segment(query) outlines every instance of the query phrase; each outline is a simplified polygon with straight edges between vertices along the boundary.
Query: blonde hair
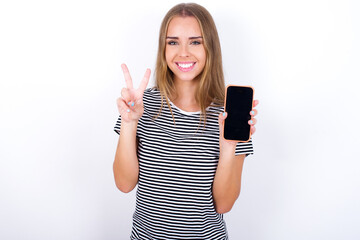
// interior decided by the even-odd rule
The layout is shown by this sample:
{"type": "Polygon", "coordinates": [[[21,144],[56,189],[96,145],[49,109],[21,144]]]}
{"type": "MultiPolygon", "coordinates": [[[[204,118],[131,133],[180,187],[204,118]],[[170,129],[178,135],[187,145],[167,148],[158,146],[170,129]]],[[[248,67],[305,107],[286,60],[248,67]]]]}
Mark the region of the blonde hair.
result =
{"type": "Polygon", "coordinates": [[[221,50],[220,43],[216,27],[213,19],[209,12],[203,7],[194,3],[182,3],[171,8],[165,16],[160,27],[159,44],[155,72],[155,87],[160,91],[162,102],[159,114],[166,100],[166,102],[172,114],[172,112],[168,98],[176,92],[173,81],[173,74],[167,65],[165,56],[166,40],[166,36],[169,24],[172,19],[177,16],[186,17],[195,17],[199,23],[203,39],[204,46],[206,54],[206,62],[203,70],[199,77],[199,85],[195,96],[196,100],[200,106],[202,119],[206,122],[206,109],[210,104],[221,105],[223,104],[225,92],[225,86],[223,72],[221,50]]]}

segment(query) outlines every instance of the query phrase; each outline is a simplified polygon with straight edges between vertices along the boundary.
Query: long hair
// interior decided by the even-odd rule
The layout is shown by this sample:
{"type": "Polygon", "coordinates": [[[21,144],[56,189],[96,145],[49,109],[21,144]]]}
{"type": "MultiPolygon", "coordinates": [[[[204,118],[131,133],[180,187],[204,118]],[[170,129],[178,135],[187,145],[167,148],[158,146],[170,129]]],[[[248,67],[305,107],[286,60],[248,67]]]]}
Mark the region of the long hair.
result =
{"type": "Polygon", "coordinates": [[[206,54],[206,60],[204,68],[199,77],[199,83],[195,98],[200,106],[202,119],[206,122],[206,109],[210,104],[221,105],[223,104],[225,92],[225,87],[222,63],[221,48],[216,26],[212,17],[208,11],[203,7],[194,3],[182,3],[171,8],[165,16],[160,27],[158,51],[155,72],[155,86],[160,91],[162,103],[159,113],[159,115],[165,102],[172,113],[168,98],[174,94],[176,90],[174,84],[172,71],[168,68],[165,55],[166,41],[166,36],[169,24],[172,19],[177,16],[186,17],[195,17],[199,23],[203,39],[204,46],[206,54]]]}

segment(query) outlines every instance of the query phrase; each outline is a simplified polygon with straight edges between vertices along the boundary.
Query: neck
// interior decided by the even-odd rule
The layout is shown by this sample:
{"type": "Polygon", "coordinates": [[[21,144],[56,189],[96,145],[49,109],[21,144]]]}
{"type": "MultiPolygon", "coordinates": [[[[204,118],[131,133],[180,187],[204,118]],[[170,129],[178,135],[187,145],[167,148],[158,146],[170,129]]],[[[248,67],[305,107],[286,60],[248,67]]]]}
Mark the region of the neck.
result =
{"type": "Polygon", "coordinates": [[[197,87],[198,89],[198,81],[194,80],[190,81],[182,81],[174,79],[174,83],[176,91],[171,97],[171,101],[177,106],[182,109],[186,111],[196,111],[200,110],[200,107],[195,98],[197,87]]]}

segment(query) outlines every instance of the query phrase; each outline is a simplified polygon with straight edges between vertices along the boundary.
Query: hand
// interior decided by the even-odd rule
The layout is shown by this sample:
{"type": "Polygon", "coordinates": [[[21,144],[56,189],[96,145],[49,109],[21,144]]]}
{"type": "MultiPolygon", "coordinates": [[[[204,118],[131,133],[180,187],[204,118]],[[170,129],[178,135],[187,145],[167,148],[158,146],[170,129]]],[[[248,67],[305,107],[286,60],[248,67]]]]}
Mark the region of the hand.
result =
{"type": "Polygon", "coordinates": [[[121,97],[117,99],[117,104],[119,112],[123,121],[128,122],[136,121],[141,118],[144,111],[143,100],[143,95],[149,81],[151,70],[147,69],[138,89],[134,89],[131,76],[127,67],[124,63],[121,66],[125,79],[127,87],[122,89],[121,93],[121,97]]]}
{"type": "MultiPolygon", "coordinates": [[[[250,128],[250,132],[252,136],[254,134],[256,130],[255,125],[257,121],[254,117],[258,114],[257,110],[254,108],[258,105],[259,101],[258,100],[254,100],[253,103],[253,108],[250,112],[251,118],[252,119],[248,121],[248,123],[251,127],[250,128]]],[[[224,143],[224,141],[228,144],[232,145],[236,145],[236,142],[230,141],[226,141],[223,137],[223,123],[226,118],[227,118],[227,114],[225,111],[224,113],[220,113],[219,116],[218,120],[220,129],[220,142],[221,146],[223,141],[224,143]]]]}

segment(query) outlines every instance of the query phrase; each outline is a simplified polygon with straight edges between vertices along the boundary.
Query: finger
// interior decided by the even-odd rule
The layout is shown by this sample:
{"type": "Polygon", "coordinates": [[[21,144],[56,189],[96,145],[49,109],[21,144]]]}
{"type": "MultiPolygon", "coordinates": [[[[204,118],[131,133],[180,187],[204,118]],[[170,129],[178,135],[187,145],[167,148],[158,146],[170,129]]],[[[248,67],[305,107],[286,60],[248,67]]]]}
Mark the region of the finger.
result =
{"type": "Polygon", "coordinates": [[[131,95],[129,89],[125,88],[123,88],[121,92],[121,95],[122,97],[126,102],[127,103],[131,101],[131,95]]]}
{"type": "Polygon", "coordinates": [[[250,112],[250,115],[253,117],[257,115],[258,111],[256,109],[252,109],[250,112]]]}
{"type": "Polygon", "coordinates": [[[251,131],[251,135],[253,135],[254,134],[256,130],[255,126],[251,126],[250,131],[251,131]]]}
{"type": "Polygon", "coordinates": [[[259,100],[254,100],[253,103],[253,107],[255,107],[259,104],[259,100]]]}
{"type": "Polygon", "coordinates": [[[117,104],[120,115],[122,115],[122,116],[126,113],[130,112],[130,110],[126,103],[125,103],[124,99],[120,98],[117,99],[117,104]]]}
{"type": "Polygon", "coordinates": [[[133,87],[132,79],[130,75],[129,71],[126,65],[127,64],[122,64],[121,66],[124,76],[126,82],[127,88],[132,89],[133,87]]]}
{"type": "Polygon", "coordinates": [[[254,126],[256,124],[257,120],[254,118],[252,118],[252,119],[248,121],[248,124],[252,126],[254,126]]]}
{"type": "Polygon", "coordinates": [[[148,84],[151,72],[151,70],[149,69],[147,69],[143,78],[140,84],[139,89],[142,93],[144,92],[148,84]]]}

